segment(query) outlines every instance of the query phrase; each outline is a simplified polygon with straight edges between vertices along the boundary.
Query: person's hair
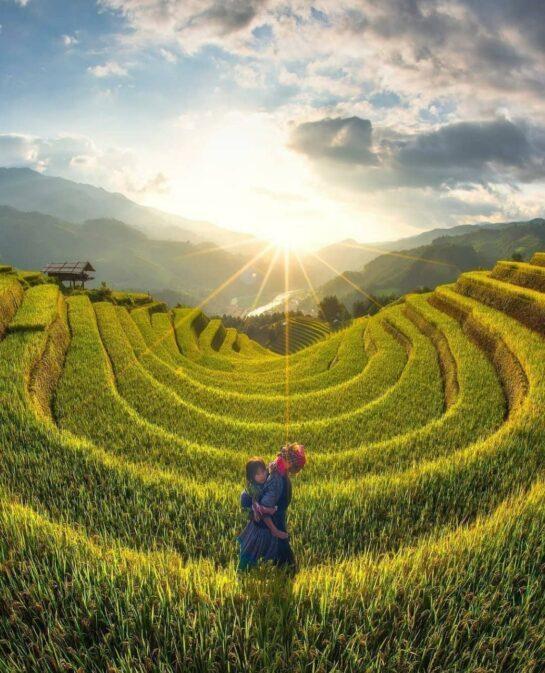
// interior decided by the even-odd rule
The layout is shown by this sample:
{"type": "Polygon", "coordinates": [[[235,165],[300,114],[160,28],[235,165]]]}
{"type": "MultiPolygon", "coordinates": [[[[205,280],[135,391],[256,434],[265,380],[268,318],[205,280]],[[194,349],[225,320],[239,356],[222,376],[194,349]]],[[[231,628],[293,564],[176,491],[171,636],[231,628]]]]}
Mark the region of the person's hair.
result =
{"type": "Polygon", "coordinates": [[[249,483],[253,481],[257,472],[259,468],[266,470],[267,468],[265,461],[260,457],[251,457],[247,462],[245,467],[246,475],[246,479],[249,483]]]}

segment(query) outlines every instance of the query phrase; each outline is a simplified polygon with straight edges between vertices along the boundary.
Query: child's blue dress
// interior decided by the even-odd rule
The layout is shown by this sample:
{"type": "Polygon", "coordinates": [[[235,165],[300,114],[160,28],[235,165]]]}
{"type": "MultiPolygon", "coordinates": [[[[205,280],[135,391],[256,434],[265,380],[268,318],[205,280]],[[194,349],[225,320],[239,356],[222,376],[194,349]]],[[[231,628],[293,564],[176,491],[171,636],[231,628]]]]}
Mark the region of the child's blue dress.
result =
{"type": "MultiPolygon", "coordinates": [[[[260,561],[269,561],[278,566],[290,566],[293,570],[295,567],[295,559],[290,545],[289,540],[282,540],[274,536],[263,521],[254,522],[251,511],[252,497],[244,490],[241,496],[241,507],[250,512],[250,519],[244,530],[237,538],[240,544],[239,570],[244,571],[254,566],[260,561]]],[[[277,472],[273,472],[268,478],[258,502],[262,505],[268,507],[277,506],[277,510],[271,518],[278,529],[286,532],[286,512],[291,500],[292,491],[290,478],[286,475],[282,476],[277,472]]]]}

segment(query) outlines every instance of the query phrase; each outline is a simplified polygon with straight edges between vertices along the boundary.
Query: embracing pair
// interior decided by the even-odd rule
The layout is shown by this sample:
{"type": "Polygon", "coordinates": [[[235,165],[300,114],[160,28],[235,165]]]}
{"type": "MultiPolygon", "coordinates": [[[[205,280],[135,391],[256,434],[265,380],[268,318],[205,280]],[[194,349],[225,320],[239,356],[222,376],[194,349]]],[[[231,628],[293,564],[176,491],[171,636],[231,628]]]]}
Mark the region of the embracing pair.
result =
{"type": "Polygon", "coordinates": [[[286,512],[291,500],[292,490],[290,476],[298,473],[304,467],[306,459],[303,445],[292,443],[283,447],[274,460],[267,466],[264,460],[256,457],[249,460],[246,465],[246,488],[241,495],[241,506],[249,515],[249,520],[245,528],[238,538],[240,546],[239,570],[244,571],[264,560],[295,571],[295,559],[289,541],[286,524],[286,512]]]}

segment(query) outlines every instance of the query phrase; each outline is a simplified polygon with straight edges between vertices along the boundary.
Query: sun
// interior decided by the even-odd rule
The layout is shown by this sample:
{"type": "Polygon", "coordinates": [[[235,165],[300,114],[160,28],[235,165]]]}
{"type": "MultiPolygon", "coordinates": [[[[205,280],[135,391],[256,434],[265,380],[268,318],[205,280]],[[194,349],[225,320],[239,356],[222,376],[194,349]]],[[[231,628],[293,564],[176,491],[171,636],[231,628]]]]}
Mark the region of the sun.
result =
{"type": "Polygon", "coordinates": [[[270,233],[267,237],[274,246],[277,249],[290,252],[303,251],[307,249],[308,245],[307,241],[302,238],[300,234],[298,235],[288,229],[279,227],[276,231],[270,233]]]}

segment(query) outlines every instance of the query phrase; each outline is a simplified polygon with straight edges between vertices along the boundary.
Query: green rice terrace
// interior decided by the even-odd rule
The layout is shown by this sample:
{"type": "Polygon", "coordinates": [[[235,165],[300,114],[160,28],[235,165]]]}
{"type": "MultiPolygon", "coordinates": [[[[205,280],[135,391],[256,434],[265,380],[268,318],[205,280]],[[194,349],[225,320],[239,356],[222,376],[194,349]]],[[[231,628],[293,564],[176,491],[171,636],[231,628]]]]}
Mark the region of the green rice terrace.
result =
{"type": "Polygon", "coordinates": [[[429,294],[412,295],[339,331],[327,333],[310,324],[292,326],[299,350],[287,356],[274,353],[195,308],[167,310],[144,295],[114,294],[112,301],[91,302],[87,293],[66,296],[36,273],[0,268],[0,672],[280,671],[331,672],[536,672],[545,670],[545,253],[536,254],[530,263],[499,262],[491,272],[471,272],[429,294]],[[305,444],[309,463],[294,481],[289,526],[299,571],[292,579],[270,570],[236,575],[236,537],[246,522],[240,504],[245,462],[252,455],[273,456],[287,439],[305,444]]]}
{"type": "Polygon", "coordinates": [[[304,316],[290,316],[282,322],[278,335],[269,347],[274,352],[284,355],[287,353],[291,354],[309,346],[318,341],[328,336],[330,332],[328,325],[322,320],[315,319],[304,316]]]}

